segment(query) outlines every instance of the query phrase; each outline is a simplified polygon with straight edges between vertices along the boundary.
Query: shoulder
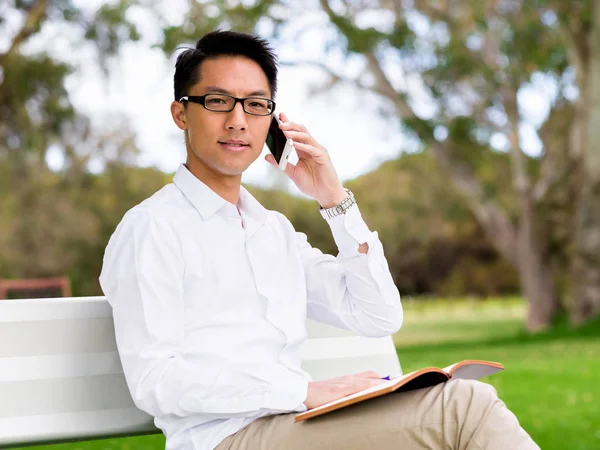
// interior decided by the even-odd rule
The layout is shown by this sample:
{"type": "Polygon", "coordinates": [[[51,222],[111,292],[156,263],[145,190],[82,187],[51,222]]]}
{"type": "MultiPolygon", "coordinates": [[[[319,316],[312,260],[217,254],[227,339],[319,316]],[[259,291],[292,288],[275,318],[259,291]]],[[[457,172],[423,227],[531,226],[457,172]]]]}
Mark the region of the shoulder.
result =
{"type": "Polygon", "coordinates": [[[177,188],[173,185],[167,185],[150,197],[127,211],[111,236],[105,250],[102,271],[100,278],[103,287],[108,287],[110,280],[119,278],[128,271],[127,267],[133,263],[149,259],[156,259],[159,254],[161,259],[179,254],[181,245],[176,228],[178,221],[182,220],[182,216],[185,212],[185,208],[177,188]]]}
{"type": "Polygon", "coordinates": [[[149,239],[156,238],[162,241],[177,241],[177,228],[184,220],[190,209],[188,201],[177,187],[171,183],[162,188],[154,194],[126,212],[110,238],[108,250],[116,244],[130,244],[135,237],[149,239]]]}
{"type": "Polygon", "coordinates": [[[179,225],[185,222],[186,217],[194,211],[187,199],[180,190],[172,182],[162,188],[150,197],[146,199],[126,212],[117,228],[116,233],[121,228],[135,229],[142,228],[152,225],[159,227],[166,228],[177,229],[179,225]]]}
{"type": "Polygon", "coordinates": [[[165,222],[175,224],[190,210],[189,202],[177,187],[171,182],[151,196],[129,210],[125,215],[123,219],[132,220],[145,220],[154,219],[160,222],[165,222]]]}

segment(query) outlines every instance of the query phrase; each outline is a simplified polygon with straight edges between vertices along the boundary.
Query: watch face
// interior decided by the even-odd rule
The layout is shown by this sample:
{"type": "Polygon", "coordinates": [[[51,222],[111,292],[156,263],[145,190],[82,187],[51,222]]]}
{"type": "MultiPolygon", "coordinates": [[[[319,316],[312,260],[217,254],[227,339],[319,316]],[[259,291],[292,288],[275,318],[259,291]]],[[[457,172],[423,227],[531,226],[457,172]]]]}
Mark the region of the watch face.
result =
{"type": "Polygon", "coordinates": [[[324,218],[332,218],[343,214],[354,205],[357,203],[353,194],[349,189],[345,189],[349,195],[339,204],[333,207],[325,209],[319,208],[321,213],[324,218]]]}

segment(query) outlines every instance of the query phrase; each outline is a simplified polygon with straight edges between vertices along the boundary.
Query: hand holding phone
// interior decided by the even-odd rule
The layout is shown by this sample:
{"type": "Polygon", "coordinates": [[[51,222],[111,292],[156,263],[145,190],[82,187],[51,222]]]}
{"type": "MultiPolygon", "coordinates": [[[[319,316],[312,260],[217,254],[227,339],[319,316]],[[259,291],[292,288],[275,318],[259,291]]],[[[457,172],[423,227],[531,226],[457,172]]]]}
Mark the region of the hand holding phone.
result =
{"type": "Polygon", "coordinates": [[[303,125],[290,121],[282,112],[280,116],[283,122],[279,122],[276,117],[272,117],[272,124],[267,138],[271,155],[267,155],[267,161],[272,165],[284,170],[290,179],[302,193],[316,200],[324,209],[337,205],[348,196],[339,178],[326,148],[319,144],[303,125]],[[299,160],[295,163],[288,163],[287,158],[293,146],[299,160]]]}
{"type": "Polygon", "coordinates": [[[266,140],[266,145],[273,156],[280,170],[284,171],[293,147],[293,141],[287,138],[279,126],[280,121],[276,114],[273,114],[271,123],[266,140]]]}

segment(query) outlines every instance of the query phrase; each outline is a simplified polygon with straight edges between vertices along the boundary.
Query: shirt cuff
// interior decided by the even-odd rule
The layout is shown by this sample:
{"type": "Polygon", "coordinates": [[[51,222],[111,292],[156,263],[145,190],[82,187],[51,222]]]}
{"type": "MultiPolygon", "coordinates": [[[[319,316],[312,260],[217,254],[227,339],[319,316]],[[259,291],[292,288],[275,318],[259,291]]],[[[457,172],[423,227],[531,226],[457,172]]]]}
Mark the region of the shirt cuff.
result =
{"type": "Polygon", "coordinates": [[[331,229],[334,240],[340,252],[357,251],[359,246],[366,242],[370,242],[372,237],[372,233],[364,221],[356,203],[343,214],[330,218],[326,219],[331,229]]]}
{"type": "Polygon", "coordinates": [[[293,391],[289,391],[289,385],[286,386],[283,391],[275,389],[266,394],[264,407],[269,409],[293,412],[305,412],[307,409],[304,403],[307,397],[308,387],[308,379],[304,379],[295,386],[293,391]]]}

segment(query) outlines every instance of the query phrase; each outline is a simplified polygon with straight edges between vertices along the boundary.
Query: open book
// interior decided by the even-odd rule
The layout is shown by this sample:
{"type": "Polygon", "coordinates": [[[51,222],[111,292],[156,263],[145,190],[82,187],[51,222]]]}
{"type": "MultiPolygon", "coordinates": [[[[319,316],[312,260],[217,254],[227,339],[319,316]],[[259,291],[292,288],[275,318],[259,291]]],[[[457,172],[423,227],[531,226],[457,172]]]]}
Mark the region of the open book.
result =
{"type": "Polygon", "coordinates": [[[447,381],[452,378],[467,379],[478,379],[505,369],[503,365],[497,362],[477,360],[464,360],[444,368],[428,367],[392,379],[381,384],[311,409],[296,416],[295,422],[308,419],[360,402],[394,392],[403,392],[432,386],[447,381]]]}

